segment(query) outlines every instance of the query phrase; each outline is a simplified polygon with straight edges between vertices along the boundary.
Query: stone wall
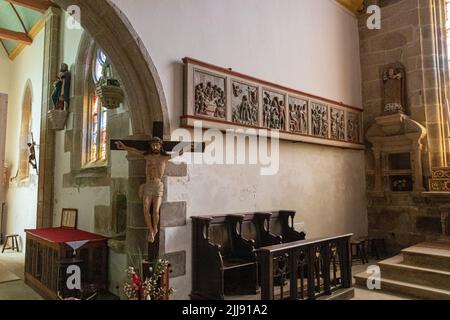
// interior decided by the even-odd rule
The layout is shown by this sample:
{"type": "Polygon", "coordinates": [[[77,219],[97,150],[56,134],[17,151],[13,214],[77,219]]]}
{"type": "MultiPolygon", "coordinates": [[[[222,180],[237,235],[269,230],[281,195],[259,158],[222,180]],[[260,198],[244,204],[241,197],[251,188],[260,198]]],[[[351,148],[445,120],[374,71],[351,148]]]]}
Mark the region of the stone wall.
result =
{"type": "MultiPolygon", "coordinates": [[[[373,124],[382,111],[382,71],[389,64],[401,62],[406,70],[407,114],[426,128],[427,136],[423,139],[422,158],[424,181],[424,188],[427,189],[432,167],[444,166],[448,164],[448,143],[444,124],[449,120],[443,116],[446,107],[443,100],[447,93],[441,88],[445,84],[442,73],[448,78],[448,65],[441,62],[447,57],[439,51],[438,44],[440,28],[439,20],[434,15],[443,4],[441,0],[374,0],[367,3],[381,6],[381,30],[369,30],[366,23],[369,15],[364,14],[359,17],[359,23],[362,81],[362,89],[364,112],[364,128],[366,132],[373,124]]],[[[413,244],[441,236],[441,208],[443,203],[450,201],[450,195],[444,194],[437,195],[427,192],[401,192],[397,193],[386,190],[376,193],[372,192],[375,171],[371,145],[367,141],[366,158],[366,169],[368,193],[369,234],[387,239],[390,250],[394,252],[413,244]]]]}
{"type": "Polygon", "coordinates": [[[360,16],[359,23],[362,81],[362,90],[364,110],[364,126],[366,130],[373,124],[375,118],[381,114],[382,108],[382,71],[386,65],[400,61],[405,67],[406,71],[407,103],[408,114],[427,129],[427,137],[423,154],[425,182],[426,187],[432,167],[438,167],[446,164],[443,158],[444,146],[449,143],[442,138],[442,123],[447,119],[440,117],[444,107],[439,94],[439,68],[444,68],[448,70],[447,66],[440,65],[439,57],[433,40],[435,24],[432,20],[433,10],[432,5],[439,0],[400,0],[368,1],[381,5],[381,30],[368,30],[366,23],[369,15],[360,16]]]}

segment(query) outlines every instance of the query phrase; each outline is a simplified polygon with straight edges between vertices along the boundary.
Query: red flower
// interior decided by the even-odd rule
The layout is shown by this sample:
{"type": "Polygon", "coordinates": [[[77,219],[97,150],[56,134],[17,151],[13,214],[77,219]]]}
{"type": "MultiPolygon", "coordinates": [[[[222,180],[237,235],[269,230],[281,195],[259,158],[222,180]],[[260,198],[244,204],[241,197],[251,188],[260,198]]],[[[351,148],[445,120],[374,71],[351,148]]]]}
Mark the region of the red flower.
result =
{"type": "Polygon", "coordinates": [[[133,285],[133,286],[135,290],[140,290],[141,286],[141,279],[139,275],[135,272],[133,272],[131,278],[133,285]]]}

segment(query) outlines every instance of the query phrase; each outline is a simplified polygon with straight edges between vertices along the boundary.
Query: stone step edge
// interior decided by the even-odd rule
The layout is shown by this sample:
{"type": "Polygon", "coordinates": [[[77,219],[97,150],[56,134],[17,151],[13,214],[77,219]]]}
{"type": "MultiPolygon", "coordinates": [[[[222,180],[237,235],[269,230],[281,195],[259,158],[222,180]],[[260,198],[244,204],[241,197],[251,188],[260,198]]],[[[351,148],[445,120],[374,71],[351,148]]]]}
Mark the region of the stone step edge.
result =
{"type": "MultiPolygon", "coordinates": [[[[433,293],[436,293],[442,295],[446,295],[450,300],[450,291],[448,290],[439,289],[432,287],[420,285],[412,283],[395,280],[391,279],[381,278],[381,284],[383,284],[383,282],[387,283],[401,287],[406,287],[416,289],[433,293]]],[[[359,279],[365,281],[371,276],[369,275],[364,272],[363,272],[354,276],[355,280],[359,279]]],[[[360,287],[366,288],[366,287],[357,283],[355,284],[360,287]]],[[[403,294],[406,295],[410,296],[410,294],[403,294]]],[[[383,285],[382,287],[381,291],[383,291],[383,285]]],[[[387,290],[385,291],[389,291],[391,290],[387,290]]]]}
{"type": "Polygon", "coordinates": [[[385,267],[387,267],[406,270],[417,271],[431,273],[437,275],[446,276],[450,277],[450,273],[449,271],[445,271],[438,269],[427,268],[411,265],[406,264],[402,264],[403,260],[403,255],[399,255],[394,257],[378,262],[378,264],[380,268],[385,267]]]}
{"type": "Polygon", "coordinates": [[[408,248],[401,250],[401,254],[412,255],[429,256],[442,258],[445,259],[449,259],[450,261],[450,256],[446,255],[444,255],[434,252],[430,252],[426,253],[422,252],[418,252],[410,249],[411,248],[408,248]]]}

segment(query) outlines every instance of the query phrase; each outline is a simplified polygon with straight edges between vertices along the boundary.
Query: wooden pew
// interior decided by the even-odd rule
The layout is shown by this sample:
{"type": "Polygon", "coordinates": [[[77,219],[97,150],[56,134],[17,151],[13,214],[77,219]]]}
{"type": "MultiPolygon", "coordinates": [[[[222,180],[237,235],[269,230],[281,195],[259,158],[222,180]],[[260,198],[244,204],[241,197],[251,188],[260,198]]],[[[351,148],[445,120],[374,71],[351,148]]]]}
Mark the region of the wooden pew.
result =
{"type": "Polygon", "coordinates": [[[224,299],[225,295],[257,294],[258,286],[258,267],[255,250],[259,248],[283,243],[305,239],[305,233],[294,231],[293,220],[296,211],[278,211],[276,212],[262,212],[213,216],[204,216],[192,217],[193,229],[192,267],[193,277],[191,299],[224,299]]]}
{"type": "Polygon", "coordinates": [[[247,240],[241,236],[244,216],[240,215],[226,215],[228,216],[204,217],[192,217],[193,225],[193,283],[191,297],[193,299],[224,299],[224,295],[245,294],[256,294],[257,288],[257,266],[255,249],[253,240],[247,240]]]}
{"type": "Polygon", "coordinates": [[[299,232],[294,229],[294,221],[296,213],[295,211],[285,210],[276,211],[272,212],[271,221],[271,231],[275,234],[279,234],[282,238],[282,242],[285,243],[297,241],[305,240],[306,234],[303,232],[299,232]]]}

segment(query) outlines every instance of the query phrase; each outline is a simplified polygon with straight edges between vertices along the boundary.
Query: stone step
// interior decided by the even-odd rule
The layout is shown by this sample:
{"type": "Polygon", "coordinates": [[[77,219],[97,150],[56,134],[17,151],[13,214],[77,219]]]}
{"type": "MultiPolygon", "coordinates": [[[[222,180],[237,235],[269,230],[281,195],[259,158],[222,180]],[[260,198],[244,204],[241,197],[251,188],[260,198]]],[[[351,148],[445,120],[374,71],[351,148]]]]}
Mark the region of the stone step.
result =
{"type": "MultiPolygon", "coordinates": [[[[444,300],[450,300],[450,291],[448,290],[436,289],[436,288],[414,284],[404,282],[395,280],[382,278],[381,281],[381,291],[385,291],[390,292],[397,293],[421,299],[444,300]]],[[[355,284],[360,287],[367,289],[367,280],[370,275],[365,272],[363,272],[354,276],[355,280],[355,284]]]]}
{"type": "Polygon", "coordinates": [[[432,287],[445,290],[450,290],[450,272],[439,270],[414,266],[403,264],[403,255],[400,255],[384,260],[378,263],[381,270],[381,276],[386,279],[391,279],[399,281],[432,287]]]}
{"type": "Polygon", "coordinates": [[[355,295],[354,288],[343,288],[345,289],[340,289],[334,292],[333,293],[332,295],[328,296],[323,296],[318,298],[317,300],[349,300],[353,299],[355,295]]]}
{"type": "Polygon", "coordinates": [[[424,243],[416,245],[406,249],[403,249],[402,252],[404,259],[404,264],[420,267],[446,271],[450,271],[450,242],[446,240],[440,240],[432,243],[424,243]]]}

